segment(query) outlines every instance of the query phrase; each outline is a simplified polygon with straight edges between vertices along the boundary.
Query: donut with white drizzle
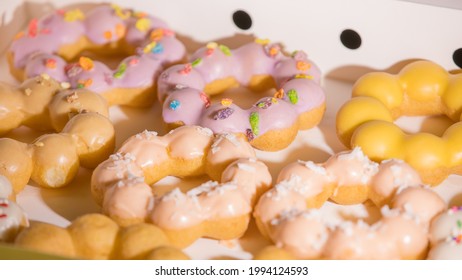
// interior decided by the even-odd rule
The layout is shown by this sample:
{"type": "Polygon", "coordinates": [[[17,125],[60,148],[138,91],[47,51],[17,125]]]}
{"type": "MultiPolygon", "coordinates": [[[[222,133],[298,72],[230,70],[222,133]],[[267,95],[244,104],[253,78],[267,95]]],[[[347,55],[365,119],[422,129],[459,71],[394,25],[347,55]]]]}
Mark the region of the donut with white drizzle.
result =
{"type": "Polygon", "coordinates": [[[248,225],[256,197],[271,185],[271,176],[266,166],[255,158],[255,152],[243,136],[228,134],[214,135],[210,129],[194,126],[182,126],[163,136],[159,136],[155,133],[146,131],[129,138],[116,153],[97,167],[92,176],[92,193],[98,203],[102,205],[103,212],[122,225],[144,222],[151,222],[163,229],[175,245],[183,247],[190,244],[201,236],[224,240],[237,238],[243,235],[248,225]],[[214,181],[209,181],[184,193],[178,187],[164,194],[156,194],[154,183],[167,176],[187,177],[206,174],[214,181]]]}
{"type": "MultiPolygon", "coordinates": [[[[435,192],[422,186],[418,173],[401,160],[385,161],[379,164],[373,162],[364,155],[359,147],[354,150],[334,155],[323,164],[316,164],[312,162],[300,162],[289,165],[280,172],[276,185],[260,197],[254,211],[254,216],[260,232],[274,242],[277,247],[289,252],[294,258],[311,259],[420,259],[426,256],[428,248],[428,229],[431,220],[446,209],[446,204],[435,192]],[[340,204],[356,204],[371,199],[382,211],[382,216],[380,220],[371,225],[361,221],[355,222],[348,221],[332,225],[325,222],[322,216],[322,210],[314,209],[322,206],[328,198],[340,204]]],[[[266,258],[263,254],[258,258],[266,258]]]]}
{"type": "Polygon", "coordinates": [[[19,205],[15,203],[12,199],[14,196],[13,189],[8,179],[0,174],[0,242],[8,242],[13,241],[16,235],[22,227],[26,227],[29,223],[26,215],[19,205]]]}
{"type": "Polygon", "coordinates": [[[428,259],[454,259],[462,260],[462,206],[452,206],[444,213],[442,213],[432,221],[430,228],[430,233],[431,249],[428,256],[428,259]]]}

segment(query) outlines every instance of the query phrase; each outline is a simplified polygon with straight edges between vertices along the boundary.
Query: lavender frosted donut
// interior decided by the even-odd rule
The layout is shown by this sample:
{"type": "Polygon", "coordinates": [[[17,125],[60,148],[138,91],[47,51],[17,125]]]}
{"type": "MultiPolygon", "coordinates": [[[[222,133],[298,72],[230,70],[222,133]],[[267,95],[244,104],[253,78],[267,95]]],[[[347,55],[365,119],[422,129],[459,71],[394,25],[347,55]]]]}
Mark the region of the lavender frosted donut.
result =
{"type": "Polygon", "coordinates": [[[32,19],[27,30],[19,33],[11,45],[8,54],[9,65],[11,72],[19,81],[45,73],[56,80],[67,83],[73,88],[87,88],[103,95],[110,104],[115,104],[137,106],[148,106],[155,100],[156,79],[164,67],[182,61],[186,52],[184,46],[162,20],[144,13],[121,8],[116,5],[102,4],[84,13],[78,9],[66,11],[58,10],[38,20],[32,19]],[[103,63],[84,56],[78,56],[83,51],[89,51],[96,54],[123,54],[129,55],[113,70],[103,63]]]}
{"type": "Polygon", "coordinates": [[[181,125],[198,125],[210,128],[215,133],[240,133],[245,134],[253,146],[262,150],[275,151],[287,147],[294,139],[299,129],[307,129],[319,124],[325,110],[325,95],[319,84],[320,78],[320,70],[307,56],[303,51],[297,51],[290,56],[284,55],[279,44],[269,44],[268,40],[258,40],[231,51],[227,46],[210,43],[205,47],[198,50],[193,55],[190,63],[172,66],[162,73],[158,81],[158,97],[163,103],[163,119],[171,128],[181,125]],[[226,98],[217,103],[211,104],[209,95],[218,94],[229,88],[240,84],[258,90],[274,88],[278,89],[274,95],[260,99],[250,108],[244,109],[234,104],[231,99],[226,98]]]}

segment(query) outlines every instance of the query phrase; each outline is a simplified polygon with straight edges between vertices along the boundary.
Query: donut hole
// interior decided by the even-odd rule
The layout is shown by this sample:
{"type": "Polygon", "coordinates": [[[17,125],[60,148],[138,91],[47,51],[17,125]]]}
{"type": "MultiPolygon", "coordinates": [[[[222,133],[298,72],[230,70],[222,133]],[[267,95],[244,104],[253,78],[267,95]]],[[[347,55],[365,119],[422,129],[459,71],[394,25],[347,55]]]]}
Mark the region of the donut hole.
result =
{"type": "Polygon", "coordinates": [[[396,125],[401,128],[404,132],[408,134],[422,133],[429,133],[441,137],[444,133],[454,122],[445,115],[436,115],[432,116],[403,116],[398,118],[395,122],[396,125]]]}
{"type": "Polygon", "coordinates": [[[322,207],[319,209],[323,214],[323,218],[325,223],[334,225],[339,224],[345,221],[355,222],[362,221],[370,225],[374,224],[375,222],[379,221],[382,216],[379,208],[369,200],[361,204],[343,205],[328,201],[324,203],[322,207]]]}

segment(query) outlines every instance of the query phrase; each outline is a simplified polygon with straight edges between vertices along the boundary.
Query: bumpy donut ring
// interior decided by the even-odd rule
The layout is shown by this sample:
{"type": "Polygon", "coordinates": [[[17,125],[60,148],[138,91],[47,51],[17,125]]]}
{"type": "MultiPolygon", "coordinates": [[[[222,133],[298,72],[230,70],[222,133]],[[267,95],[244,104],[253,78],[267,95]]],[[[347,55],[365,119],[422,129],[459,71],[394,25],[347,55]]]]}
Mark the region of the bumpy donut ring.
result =
{"type": "Polygon", "coordinates": [[[67,11],[59,10],[39,20],[34,19],[30,22],[28,30],[17,35],[8,52],[10,70],[17,79],[21,80],[45,73],[62,82],[69,82],[72,88],[79,88],[83,87],[102,94],[110,104],[115,104],[137,106],[148,106],[154,101],[156,88],[155,83],[157,76],[165,66],[179,62],[185,58],[185,47],[174,35],[164,22],[145,13],[120,8],[119,6],[105,4],[94,8],[85,14],[78,9],[67,11]],[[114,71],[107,66],[100,62],[91,60],[87,57],[80,57],[76,63],[66,63],[75,59],[83,50],[87,50],[106,55],[110,53],[126,53],[131,55],[123,60],[114,71]]]}
{"type": "Polygon", "coordinates": [[[218,239],[233,239],[242,236],[247,228],[256,197],[271,184],[271,176],[266,166],[255,158],[255,152],[244,137],[231,134],[223,134],[214,137],[211,130],[195,126],[182,126],[161,137],[152,132],[144,132],[130,138],[125,142],[118,152],[96,168],[92,176],[92,192],[98,203],[102,205],[104,212],[120,224],[125,225],[145,221],[152,222],[164,230],[173,244],[183,247],[190,244],[202,236],[218,239]],[[183,193],[177,188],[163,195],[155,195],[150,185],[169,175],[184,177],[194,176],[206,174],[214,180],[222,182],[210,181],[183,193]]]}
{"type": "Polygon", "coordinates": [[[18,205],[13,201],[15,197],[13,192],[13,188],[11,184],[8,179],[4,176],[0,175],[0,242],[9,242],[13,241],[18,232],[24,227],[27,227],[29,224],[27,216],[24,212],[19,205],[18,205]]]}
{"type": "Polygon", "coordinates": [[[182,252],[171,245],[166,235],[156,226],[149,224],[139,224],[123,228],[119,227],[116,223],[106,216],[99,214],[87,214],[76,219],[67,228],[62,228],[54,225],[38,222],[32,223],[30,227],[23,229],[17,236],[15,240],[15,245],[32,250],[70,258],[89,259],[188,259],[190,258],[182,252]]]}
{"type": "Polygon", "coordinates": [[[444,213],[441,214],[432,221],[430,229],[430,233],[431,249],[428,256],[428,259],[462,259],[462,206],[453,206],[444,213]]]}
{"type": "Polygon", "coordinates": [[[20,192],[31,179],[41,186],[54,188],[66,185],[74,178],[80,165],[89,168],[93,168],[105,159],[113,152],[115,144],[115,133],[113,125],[108,118],[108,106],[106,100],[99,95],[85,89],[63,90],[57,82],[46,74],[27,80],[18,88],[8,85],[0,84],[0,101],[6,113],[0,115],[0,133],[5,133],[23,124],[36,128],[48,129],[52,128],[59,133],[45,134],[39,137],[31,144],[27,144],[8,138],[0,138],[0,174],[7,177],[11,181],[15,193],[20,192]]]}
{"type": "Polygon", "coordinates": [[[460,123],[462,110],[462,74],[450,74],[438,65],[428,61],[418,61],[405,66],[397,76],[382,72],[369,73],[359,79],[355,84],[353,90],[353,98],[342,106],[337,115],[336,125],[339,138],[348,147],[360,146],[367,155],[375,161],[379,161],[389,158],[399,158],[404,160],[417,170],[426,184],[436,185],[443,181],[451,173],[462,174],[462,124],[460,123]],[[445,114],[455,123],[447,129],[441,137],[426,133],[419,133],[412,135],[404,133],[393,121],[398,117],[404,115],[433,115],[436,114],[445,114]]]}
{"type": "MultiPolygon", "coordinates": [[[[431,219],[446,208],[444,201],[430,189],[419,187],[420,180],[417,173],[403,161],[391,160],[378,164],[371,161],[358,148],[350,152],[343,152],[332,157],[323,164],[316,164],[312,162],[300,162],[292,164],[283,169],[279,175],[277,185],[261,196],[255,208],[254,214],[258,228],[264,236],[269,237],[278,247],[288,251],[294,258],[313,259],[414,259],[426,257],[428,243],[428,227],[431,219]],[[358,203],[370,198],[378,206],[382,206],[383,217],[372,226],[361,221],[354,223],[349,221],[334,225],[329,225],[322,219],[321,210],[312,209],[320,206],[329,198],[341,204],[358,203]]],[[[274,255],[274,249],[267,252],[274,255]]],[[[261,253],[258,258],[266,258],[261,253]]]]}
{"type": "Polygon", "coordinates": [[[158,83],[158,95],[163,105],[163,120],[171,127],[176,127],[180,125],[198,125],[210,128],[215,133],[240,133],[246,135],[252,146],[264,150],[279,150],[285,148],[293,141],[299,129],[307,129],[319,124],[325,110],[325,95],[319,84],[320,72],[317,66],[309,60],[303,51],[297,51],[291,57],[283,54],[279,45],[257,40],[232,51],[227,46],[210,43],[205,47],[198,50],[192,57],[191,63],[173,66],[161,74],[158,83]],[[218,103],[211,104],[208,96],[221,93],[226,89],[240,84],[245,85],[252,89],[260,90],[274,88],[280,89],[271,97],[266,97],[261,99],[248,109],[242,109],[227,98],[218,103]]]}

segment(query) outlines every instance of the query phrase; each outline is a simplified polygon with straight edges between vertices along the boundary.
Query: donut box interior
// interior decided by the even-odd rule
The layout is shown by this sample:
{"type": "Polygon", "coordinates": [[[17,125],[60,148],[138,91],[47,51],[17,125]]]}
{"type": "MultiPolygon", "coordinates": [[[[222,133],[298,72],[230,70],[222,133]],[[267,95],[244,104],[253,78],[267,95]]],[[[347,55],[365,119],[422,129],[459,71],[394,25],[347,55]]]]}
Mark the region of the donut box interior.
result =
{"type": "MultiPolygon", "coordinates": [[[[286,3],[274,0],[223,0],[219,1],[201,0],[192,1],[178,0],[133,1],[112,1],[121,6],[147,12],[165,20],[178,35],[191,53],[208,42],[217,41],[235,48],[258,37],[281,43],[286,51],[304,50],[323,72],[322,86],[327,96],[327,110],[320,125],[307,131],[300,131],[295,141],[286,149],[276,152],[257,151],[257,157],[267,163],[274,181],[279,171],[287,164],[298,160],[324,162],[331,155],[346,149],[337,138],[335,130],[335,116],[339,107],[350,98],[352,85],[359,76],[370,71],[388,71],[395,74],[406,63],[415,59],[429,59],[449,70],[462,68],[462,38],[451,31],[457,26],[462,26],[462,3],[458,1],[417,0],[413,1],[385,0],[376,1],[358,0],[345,1],[337,0],[322,1],[294,0],[286,3]]],[[[39,188],[31,183],[18,195],[17,200],[32,220],[43,221],[66,227],[70,221],[85,213],[100,212],[100,208],[94,201],[90,192],[91,170],[81,169],[77,177],[69,186],[58,189],[47,189],[39,188]]],[[[95,5],[72,0],[52,1],[41,0],[18,1],[3,1],[0,7],[2,21],[0,27],[0,72],[2,81],[18,84],[9,73],[5,54],[14,35],[26,27],[30,19],[42,16],[58,8],[80,7],[84,8],[95,5]]],[[[260,236],[255,226],[252,222],[249,230],[240,240],[224,241],[201,239],[184,250],[192,259],[251,259],[253,254],[269,243],[260,236]]],[[[113,106],[110,110],[110,116],[116,128],[117,148],[129,137],[146,129],[156,131],[163,136],[166,132],[160,119],[161,107],[157,101],[150,109],[137,109],[113,106]]],[[[462,177],[452,174],[440,185],[434,188],[450,205],[462,205],[462,177]]],[[[396,121],[404,129],[409,132],[441,130],[442,118],[402,117],[396,121]]],[[[358,205],[340,207],[328,202],[322,208],[327,219],[336,220],[346,215],[364,218],[371,212],[370,206],[358,205]]],[[[186,180],[169,177],[160,181],[157,186],[168,188],[180,183],[184,188],[196,186],[209,179],[203,177],[186,180]]],[[[5,136],[27,142],[33,141],[41,133],[22,127],[5,136]]],[[[224,93],[242,106],[248,106],[259,99],[243,88],[241,93],[224,93]]]]}

